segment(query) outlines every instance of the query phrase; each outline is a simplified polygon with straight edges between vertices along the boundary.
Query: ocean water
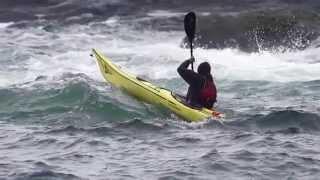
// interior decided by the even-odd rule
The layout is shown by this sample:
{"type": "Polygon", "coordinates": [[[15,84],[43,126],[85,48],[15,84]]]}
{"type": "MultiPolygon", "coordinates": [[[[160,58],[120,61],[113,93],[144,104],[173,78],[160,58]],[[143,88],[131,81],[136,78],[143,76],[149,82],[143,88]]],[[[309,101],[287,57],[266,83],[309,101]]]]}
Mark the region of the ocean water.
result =
{"type": "Polygon", "coordinates": [[[198,1],[113,0],[108,2],[100,0],[57,0],[43,1],[1,0],[0,6],[0,179],[16,180],[53,179],[157,179],[161,180],[182,179],[281,179],[298,179],[317,180],[320,176],[320,48],[320,3],[312,0],[298,1],[278,0],[198,1]],[[196,48],[194,52],[197,65],[205,60],[211,64],[218,89],[218,101],[216,108],[227,115],[223,123],[211,120],[199,123],[187,123],[168,112],[136,100],[103,80],[94,59],[90,56],[92,47],[98,49],[124,69],[178,93],[186,93],[187,85],[178,76],[176,69],[183,60],[189,58],[189,50],[186,45],[183,24],[184,15],[192,9],[198,16],[196,48]]]}

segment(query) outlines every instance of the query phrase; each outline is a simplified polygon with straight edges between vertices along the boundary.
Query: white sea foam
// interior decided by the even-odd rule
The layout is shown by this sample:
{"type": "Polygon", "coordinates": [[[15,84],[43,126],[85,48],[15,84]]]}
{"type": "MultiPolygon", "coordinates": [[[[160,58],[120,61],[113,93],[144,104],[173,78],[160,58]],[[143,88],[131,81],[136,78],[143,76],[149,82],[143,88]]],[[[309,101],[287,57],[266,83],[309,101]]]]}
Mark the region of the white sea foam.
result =
{"type": "Polygon", "coordinates": [[[111,17],[109,18],[105,21],[103,22],[106,24],[112,26],[116,25],[119,21],[119,17],[115,16],[116,17],[111,17]]]}
{"type": "Polygon", "coordinates": [[[171,17],[182,16],[186,13],[171,12],[169,11],[159,10],[155,10],[153,11],[148,13],[149,16],[154,17],[171,17]]]}
{"type": "Polygon", "coordinates": [[[0,23],[0,29],[6,28],[14,24],[13,22],[8,22],[4,23],[0,23]]]}
{"type": "Polygon", "coordinates": [[[268,52],[256,53],[243,53],[236,50],[229,49],[221,50],[207,50],[199,49],[197,53],[200,60],[201,59],[208,60],[215,68],[215,73],[217,78],[236,80],[255,80],[278,81],[282,82],[293,81],[307,81],[320,79],[320,72],[316,70],[320,68],[320,62],[314,63],[310,63],[310,61],[314,62],[319,56],[314,54],[310,57],[310,52],[316,52],[313,50],[308,50],[291,53],[282,53],[276,54],[268,52]]]}
{"type": "MultiPolygon", "coordinates": [[[[91,25],[79,25],[63,29],[59,34],[48,33],[38,28],[32,28],[11,34],[5,34],[1,36],[2,42],[11,42],[19,46],[19,53],[23,53],[27,52],[29,54],[25,61],[26,65],[21,66],[21,73],[15,75],[11,73],[6,76],[7,72],[0,72],[0,86],[5,86],[34,80],[39,76],[55,77],[67,73],[83,73],[98,81],[103,81],[102,77],[93,59],[89,56],[92,48],[96,48],[112,59],[117,64],[134,74],[152,79],[170,79],[179,77],[176,71],[176,69],[183,60],[189,58],[190,54],[189,50],[180,47],[184,33],[175,31],[167,32],[156,32],[152,30],[137,31],[128,26],[122,25],[107,33],[101,29],[92,29],[91,25]]],[[[284,82],[293,81],[307,81],[320,79],[320,61],[319,48],[314,47],[301,51],[274,54],[269,52],[255,53],[244,53],[234,49],[215,50],[213,49],[202,49],[198,48],[193,51],[196,58],[195,66],[204,61],[208,61],[212,66],[216,79],[239,80],[260,80],[284,82]]]]}
{"type": "MultiPolygon", "coordinates": [[[[234,49],[215,50],[201,49],[195,49],[194,54],[197,60],[195,64],[198,65],[200,62],[207,61],[212,64],[214,73],[217,79],[242,80],[260,80],[284,82],[293,81],[307,81],[320,79],[320,64],[318,52],[319,50],[315,48],[310,48],[303,51],[280,53],[263,52],[259,53],[244,53],[234,49]]],[[[121,64],[135,74],[147,76],[154,79],[178,77],[176,70],[177,66],[185,59],[189,58],[189,50],[178,47],[181,42],[180,38],[175,38],[157,39],[157,34],[151,39],[147,36],[143,42],[136,42],[131,44],[127,42],[121,42],[129,44],[117,44],[120,42],[114,42],[112,48],[108,48],[102,49],[106,54],[111,53],[117,54],[117,56],[129,56],[130,61],[121,64]]],[[[177,33],[176,35],[182,35],[177,33]]]]}

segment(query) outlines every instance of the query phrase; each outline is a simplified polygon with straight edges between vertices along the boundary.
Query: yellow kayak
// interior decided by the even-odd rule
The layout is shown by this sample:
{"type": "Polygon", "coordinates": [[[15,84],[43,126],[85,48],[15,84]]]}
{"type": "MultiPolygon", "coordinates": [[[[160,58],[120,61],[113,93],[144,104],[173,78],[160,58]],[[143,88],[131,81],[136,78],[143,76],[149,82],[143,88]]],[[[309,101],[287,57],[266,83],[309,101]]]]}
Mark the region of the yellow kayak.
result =
{"type": "Polygon", "coordinates": [[[197,122],[202,121],[208,119],[218,119],[222,117],[222,114],[214,110],[210,109],[202,108],[198,108],[192,107],[185,102],[185,98],[183,96],[176,94],[171,91],[161,87],[156,86],[147,81],[126,72],[122,70],[99,52],[93,48],[93,53],[98,63],[101,72],[106,81],[110,82],[114,86],[118,87],[126,92],[131,95],[139,99],[148,103],[161,106],[167,108],[178,116],[185,120],[189,122],[197,122]]]}

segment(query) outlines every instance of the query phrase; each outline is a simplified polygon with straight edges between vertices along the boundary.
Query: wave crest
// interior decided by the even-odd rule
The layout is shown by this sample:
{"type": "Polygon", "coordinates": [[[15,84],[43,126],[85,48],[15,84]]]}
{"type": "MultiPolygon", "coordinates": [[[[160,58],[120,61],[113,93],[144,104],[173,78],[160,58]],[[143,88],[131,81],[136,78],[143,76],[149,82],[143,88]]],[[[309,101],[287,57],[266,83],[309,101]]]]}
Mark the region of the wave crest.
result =
{"type": "Polygon", "coordinates": [[[152,117],[153,112],[149,111],[148,108],[141,103],[123,93],[117,89],[110,89],[110,87],[104,83],[99,84],[93,81],[85,75],[74,74],[63,77],[52,82],[44,81],[27,83],[27,84],[0,89],[0,117],[7,117],[13,121],[27,121],[43,123],[64,123],[68,124],[80,121],[86,122],[113,121],[124,121],[130,119],[148,117],[152,117]]]}
{"type": "Polygon", "coordinates": [[[304,133],[317,133],[320,129],[320,116],[317,114],[308,112],[291,110],[284,110],[282,111],[275,111],[270,113],[266,115],[255,115],[246,120],[242,121],[234,122],[230,122],[229,124],[234,126],[243,127],[247,129],[260,129],[266,132],[273,133],[295,134],[303,132],[304,133]]]}

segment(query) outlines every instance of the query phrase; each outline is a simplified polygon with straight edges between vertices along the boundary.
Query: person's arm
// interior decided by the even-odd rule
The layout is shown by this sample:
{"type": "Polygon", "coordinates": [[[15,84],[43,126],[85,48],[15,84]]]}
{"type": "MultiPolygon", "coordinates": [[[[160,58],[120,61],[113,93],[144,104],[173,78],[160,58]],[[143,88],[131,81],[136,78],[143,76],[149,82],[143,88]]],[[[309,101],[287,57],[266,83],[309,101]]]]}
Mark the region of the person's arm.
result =
{"type": "Polygon", "coordinates": [[[190,59],[186,60],[179,66],[177,70],[179,74],[189,85],[193,84],[197,84],[201,82],[201,76],[193,71],[189,69],[188,70],[188,66],[195,60],[193,59],[190,59]]]}

